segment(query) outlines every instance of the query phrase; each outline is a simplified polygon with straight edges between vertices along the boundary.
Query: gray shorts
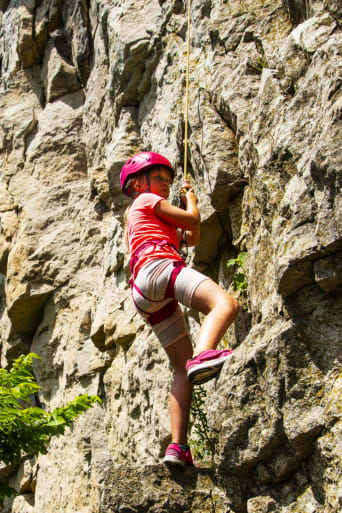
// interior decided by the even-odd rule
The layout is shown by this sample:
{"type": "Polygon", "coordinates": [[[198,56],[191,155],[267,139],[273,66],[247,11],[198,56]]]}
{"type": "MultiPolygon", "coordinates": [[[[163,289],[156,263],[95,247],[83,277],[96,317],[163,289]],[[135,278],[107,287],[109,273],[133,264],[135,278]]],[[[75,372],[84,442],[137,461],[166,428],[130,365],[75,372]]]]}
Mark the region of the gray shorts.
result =
{"type": "MultiPolygon", "coordinates": [[[[165,293],[174,267],[173,260],[167,259],[161,259],[152,262],[152,263],[143,267],[138,273],[134,281],[135,285],[140,291],[139,293],[134,287],[132,291],[133,300],[139,313],[147,320],[150,315],[156,312],[175,299],[187,307],[191,307],[191,303],[192,297],[198,285],[209,278],[195,270],[187,267],[182,268],[177,277],[175,282],[174,293],[174,298],[169,298],[165,299],[165,293]]],[[[164,348],[177,341],[186,335],[188,331],[182,311],[178,304],[175,311],[168,317],[157,324],[153,324],[152,328],[164,348]]]]}

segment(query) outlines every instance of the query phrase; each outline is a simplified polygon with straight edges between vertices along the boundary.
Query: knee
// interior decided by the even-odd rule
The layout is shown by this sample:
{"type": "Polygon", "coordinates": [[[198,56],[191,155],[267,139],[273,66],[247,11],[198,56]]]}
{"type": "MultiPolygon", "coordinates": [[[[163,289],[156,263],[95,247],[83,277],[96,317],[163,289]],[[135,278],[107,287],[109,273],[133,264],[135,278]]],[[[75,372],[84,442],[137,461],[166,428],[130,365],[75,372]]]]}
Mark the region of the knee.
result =
{"type": "Polygon", "coordinates": [[[235,319],[238,314],[240,310],[240,306],[237,300],[232,296],[225,292],[225,296],[223,300],[224,303],[224,307],[228,317],[233,320],[235,319]]]}
{"type": "Polygon", "coordinates": [[[232,301],[232,308],[234,316],[234,319],[237,316],[240,310],[240,306],[238,302],[235,298],[231,297],[232,301]]]}

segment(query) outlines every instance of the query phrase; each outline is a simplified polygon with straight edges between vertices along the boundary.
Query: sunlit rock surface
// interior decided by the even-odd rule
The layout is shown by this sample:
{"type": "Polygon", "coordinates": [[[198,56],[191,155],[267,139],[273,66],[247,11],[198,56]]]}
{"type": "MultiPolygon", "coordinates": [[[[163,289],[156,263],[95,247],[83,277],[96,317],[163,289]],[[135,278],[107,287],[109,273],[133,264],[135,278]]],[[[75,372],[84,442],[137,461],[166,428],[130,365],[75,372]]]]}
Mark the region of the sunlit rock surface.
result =
{"type": "MultiPolygon", "coordinates": [[[[153,334],[134,311],[128,285],[128,256],[123,237],[127,199],[120,194],[119,169],[130,155],[141,150],[159,151],[171,160],[177,171],[175,192],[183,177],[186,38],[186,1],[138,0],[0,0],[0,322],[1,366],[8,368],[15,357],[33,350],[42,357],[34,363],[41,406],[49,410],[83,393],[98,394],[104,403],[85,413],[65,435],[52,441],[47,455],[23,461],[19,468],[2,469],[0,474],[20,495],[4,504],[4,513],[146,513],[182,512],[251,513],[336,513],[342,509],[342,375],[341,352],[342,328],[342,90],[342,8],[339,0],[227,1],[192,0],[188,166],[202,214],[202,241],[187,259],[239,298],[243,309],[223,341],[235,348],[234,356],[215,383],[208,383],[205,409],[212,435],[216,440],[216,454],[213,463],[195,461],[200,470],[169,471],[159,465],[170,438],[168,393],[172,377],[168,361],[153,334]],[[244,271],[248,286],[245,296],[233,290],[232,272],[225,263],[242,252],[248,252],[244,271]]],[[[187,313],[193,336],[198,331],[198,316],[192,311],[187,313]]]]}

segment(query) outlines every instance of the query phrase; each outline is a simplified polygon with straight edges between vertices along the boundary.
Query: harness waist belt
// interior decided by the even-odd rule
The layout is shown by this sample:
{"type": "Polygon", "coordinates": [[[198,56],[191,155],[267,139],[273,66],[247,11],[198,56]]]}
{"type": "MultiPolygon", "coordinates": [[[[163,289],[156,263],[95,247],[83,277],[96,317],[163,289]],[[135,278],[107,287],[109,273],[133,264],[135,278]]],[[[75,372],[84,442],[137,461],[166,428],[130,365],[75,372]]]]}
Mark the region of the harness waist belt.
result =
{"type": "Polygon", "coordinates": [[[163,247],[168,245],[169,246],[173,248],[178,253],[177,249],[173,244],[166,240],[162,240],[156,239],[158,240],[151,240],[144,243],[139,246],[138,247],[134,252],[131,257],[130,262],[130,271],[132,276],[134,272],[134,268],[140,256],[147,248],[151,246],[156,247],[156,246],[163,247]]]}

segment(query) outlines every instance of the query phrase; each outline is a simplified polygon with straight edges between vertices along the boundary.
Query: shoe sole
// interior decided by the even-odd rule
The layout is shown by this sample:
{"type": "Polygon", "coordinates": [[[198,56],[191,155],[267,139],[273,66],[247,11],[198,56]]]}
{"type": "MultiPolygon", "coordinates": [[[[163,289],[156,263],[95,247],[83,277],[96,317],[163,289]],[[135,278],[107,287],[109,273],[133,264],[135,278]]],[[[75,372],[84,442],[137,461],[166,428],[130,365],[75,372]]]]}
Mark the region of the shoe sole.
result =
{"type": "Polygon", "coordinates": [[[163,463],[167,465],[174,466],[184,466],[188,463],[184,460],[180,459],[176,457],[170,456],[168,456],[164,458],[163,463]]]}
{"type": "Polygon", "coordinates": [[[214,378],[218,374],[224,363],[227,359],[231,357],[232,353],[230,355],[219,358],[213,361],[208,361],[201,364],[196,364],[193,369],[189,369],[187,376],[190,383],[194,385],[198,384],[202,384],[214,378]]]}
{"type": "Polygon", "coordinates": [[[188,376],[188,381],[193,385],[200,385],[205,383],[216,377],[221,369],[222,365],[222,364],[219,366],[217,366],[209,369],[199,370],[194,371],[193,373],[188,376]]]}

